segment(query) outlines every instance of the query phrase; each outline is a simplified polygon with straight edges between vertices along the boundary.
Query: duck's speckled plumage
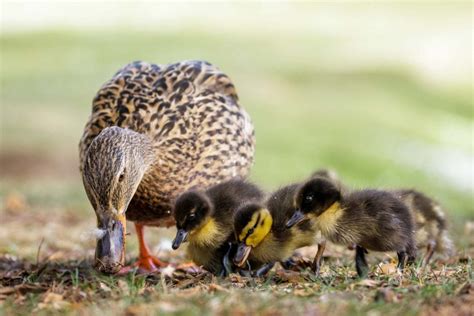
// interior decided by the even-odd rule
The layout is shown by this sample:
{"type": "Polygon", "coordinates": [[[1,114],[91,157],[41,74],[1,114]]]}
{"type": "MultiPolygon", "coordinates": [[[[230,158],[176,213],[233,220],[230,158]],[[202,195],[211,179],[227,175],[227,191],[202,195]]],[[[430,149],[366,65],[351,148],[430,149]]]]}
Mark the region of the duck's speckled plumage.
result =
{"type": "Polygon", "coordinates": [[[132,130],[147,136],[151,143],[154,154],[151,164],[145,173],[127,210],[127,219],[149,225],[172,225],[173,221],[170,213],[172,202],[178,194],[192,187],[206,187],[235,176],[246,177],[253,162],[255,141],[253,127],[248,115],[238,102],[237,93],[231,80],[217,68],[207,62],[197,61],[186,61],[164,66],[140,62],[131,63],[120,70],[100,89],[93,101],[92,113],[87,123],[79,146],[81,172],[83,169],[86,155],[93,140],[107,127],[116,126],[132,130]]]}

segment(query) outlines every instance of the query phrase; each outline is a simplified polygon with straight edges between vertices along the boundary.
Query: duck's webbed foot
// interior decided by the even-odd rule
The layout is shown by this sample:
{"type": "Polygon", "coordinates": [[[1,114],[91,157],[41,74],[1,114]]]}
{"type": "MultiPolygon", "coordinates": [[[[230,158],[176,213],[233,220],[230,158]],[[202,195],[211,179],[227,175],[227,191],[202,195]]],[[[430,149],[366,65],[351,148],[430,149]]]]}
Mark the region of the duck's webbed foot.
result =
{"type": "Polygon", "coordinates": [[[133,265],[124,267],[120,270],[119,274],[125,274],[130,272],[137,268],[139,273],[151,273],[159,271],[159,268],[164,267],[168,265],[167,263],[162,261],[156,257],[151,254],[149,249],[144,240],[144,236],[143,225],[139,224],[135,224],[135,226],[139,243],[139,256],[137,261],[133,265]]]}
{"type": "Polygon", "coordinates": [[[355,263],[356,261],[356,269],[359,277],[364,278],[367,276],[368,272],[368,266],[367,262],[365,258],[365,254],[368,253],[366,249],[357,245],[356,248],[355,263]]]}

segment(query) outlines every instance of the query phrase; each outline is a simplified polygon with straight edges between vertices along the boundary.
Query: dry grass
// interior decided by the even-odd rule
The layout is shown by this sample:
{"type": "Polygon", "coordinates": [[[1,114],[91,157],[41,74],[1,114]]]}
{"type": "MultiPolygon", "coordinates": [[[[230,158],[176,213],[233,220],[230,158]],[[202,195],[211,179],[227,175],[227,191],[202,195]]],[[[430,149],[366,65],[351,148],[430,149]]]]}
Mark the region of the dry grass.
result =
{"type": "MultiPolygon", "coordinates": [[[[120,277],[102,275],[90,268],[95,242],[84,235],[93,225],[92,216],[69,209],[55,209],[51,210],[33,209],[24,201],[21,195],[11,195],[6,198],[1,212],[2,224],[0,243],[0,310],[7,314],[49,313],[146,315],[159,313],[182,314],[230,314],[237,315],[253,313],[272,314],[305,313],[327,315],[332,314],[349,315],[373,312],[392,315],[401,314],[442,314],[471,315],[474,301],[472,258],[474,254],[474,244],[469,239],[470,230],[462,237],[466,246],[458,251],[457,255],[444,260],[440,258],[424,271],[416,267],[409,268],[401,275],[394,271],[394,260],[390,254],[370,254],[372,271],[366,280],[358,279],[354,270],[351,251],[331,245],[325,255],[325,264],[319,279],[308,268],[308,260],[316,250],[311,246],[300,251],[301,258],[294,272],[277,267],[264,278],[249,278],[234,274],[227,278],[218,278],[202,270],[189,271],[181,252],[161,251],[160,256],[171,263],[171,267],[153,275],[140,275],[133,273],[120,277]]],[[[148,235],[151,244],[156,244],[160,237],[165,240],[170,232],[150,229],[148,235]]],[[[129,239],[129,262],[136,256],[135,237],[133,232],[129,239]]]]}

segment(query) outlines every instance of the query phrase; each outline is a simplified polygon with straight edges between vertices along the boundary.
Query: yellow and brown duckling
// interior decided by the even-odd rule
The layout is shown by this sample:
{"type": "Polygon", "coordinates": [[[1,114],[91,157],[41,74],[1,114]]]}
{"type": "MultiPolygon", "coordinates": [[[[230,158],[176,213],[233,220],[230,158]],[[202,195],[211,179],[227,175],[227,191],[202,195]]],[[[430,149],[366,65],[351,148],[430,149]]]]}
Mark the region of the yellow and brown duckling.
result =
{"type": "Polygon", "coordinates": [[[234,229],[238,245],[237,251],[233,261],[237,266],[242,267],[248,259],[251,267],[258,267],[264,265],[262,270],[257,271],[257,275],[263,275],[276,262],[281,262],[286,260],[291,257],[296,249],[314,244],[317,231],[309,220],[303,221],[288,229],[285,224],[294,212],[294,196],[299,186],[298,184],[294,184],[282,188],[273,193],[264,204],[253,203],[245,205],[236,212],[234,219],[234,229]]]}
{"type": "MultiPolygon", "coordinates": [[[[399,189],[390,191],[403,201],[411,213],[415,223],[415,240],[418,249],[425,248],[427,249],[422,261],[422,265],[426,266],[435,252],[444,255],[452,255],[454,248],[453,243],[449,236],[447,229],[447,224],[445,212],[440,204],[420,191],[412,189],[399,189]]],[[[342,182],[339,176],[334,170],[328,169],[320,169],[313,173],[313,177],[321,177],[332,181],[334,185],[340,189],[343,195],[350,191],[342,182]]]]}
{"type": "Polygon", "coordinates": [[[86,124],[79,148],[80,156],[80,168],[86,193],[95,211],[99,228],[103,233],[97,243],[96,256],[96,265],[99,270],[107,272],[117,272],[123,266],[125,255],[126,219],[135,223],[140,246],[139,260],[136,264],[140,270],[153,271],[165,264],[151,255],[144,241],[143,226],[173,226],[174,222],[171,212],[173,202],[177,195],[195,186],[206,187],[237,176],[246,177],[253,162],[255,142],[253,127],[249,116],[239,103],[235,87],[229,77],[216,67],[204,61],[184,61],[167,65],[158,65],[145,62],[136,62],[126,65],[101,87],[93,101],[91,114],[86,124]]]}
{"type": "Polygon", "coordinates": [[[414,223],[410,212],[402,201],[389,192],[380,190],[366,190],[354,191],[342,196],[340,191],[330,180],[322,178],[314,178],[301,185],[296,196],[296,203],[299,207],[289,222],[293,225],[305,219],[313,217],[323,236],[334,243],[348,246],[354,244],[356,245],[356,268],[359,276],[366,276],[368,269],[365,254],[367,250],[378,251],[397,251],[399,269],[403,269],[406,256],[411,260],[416,256],[416,248],[414,238],[414,223]]]}
{"type": "Polygon", "coordinates": [[[177,229],[177,233],[172,245],[173,249],[177,249],[183,242],[188,241],[187,254],[193,262],[214,274],[226,274],[230,272],[228,267],[223,263],[224,257],[229,250],[229,243],[234,240],[233,227],[233,215],[242,203],[251,202],[258,202],[264,200],[264,193],[255,185],[244,180],[234,179],[213,186],[204,191],[190,190],[182,194],[177,198],[174,209],[174,215],[177,229]]]}

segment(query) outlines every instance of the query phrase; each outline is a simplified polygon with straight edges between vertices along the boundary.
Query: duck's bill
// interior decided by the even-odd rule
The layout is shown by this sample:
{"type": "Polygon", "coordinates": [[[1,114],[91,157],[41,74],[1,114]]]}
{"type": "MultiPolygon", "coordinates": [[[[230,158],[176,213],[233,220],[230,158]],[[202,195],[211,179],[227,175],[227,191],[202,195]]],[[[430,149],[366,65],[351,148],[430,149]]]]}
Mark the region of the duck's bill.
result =
{"type": "Polygon", "coordinates": [[[101,219],[98,226],[103,229],[103,235],[98,239],[95,254],[95,267],[100,271],[106,273],[117,273],[124,264],[125,258],[125,244],[126,222],[124,214],[116,217],[115,216],[101,219]]]}
{"type": "Polygon", "coordinates": [[[238,266],[238,267],[242,267],[245,263],[246,262],[251,251],[251,247],[246,245],[245,243],[241,243],[238,247],[235,255],[233,260],[234,264],[238,266]]]}
{"type": "Polygon", "coordinates": [[[289,220],[287,221],[286,226],[288,228],[290,228],[298,224],[305,219],[305,215],[299,210],[296,210],[295,212],[289,220]]]}
{"type": "Polygon", "coordinates": [[[175,239],[173,240],[172,247],[175,250],[179,248],[181,244],[187,240],[188,233],[186,230],[182,229],[178,229],[175,239]]]}

